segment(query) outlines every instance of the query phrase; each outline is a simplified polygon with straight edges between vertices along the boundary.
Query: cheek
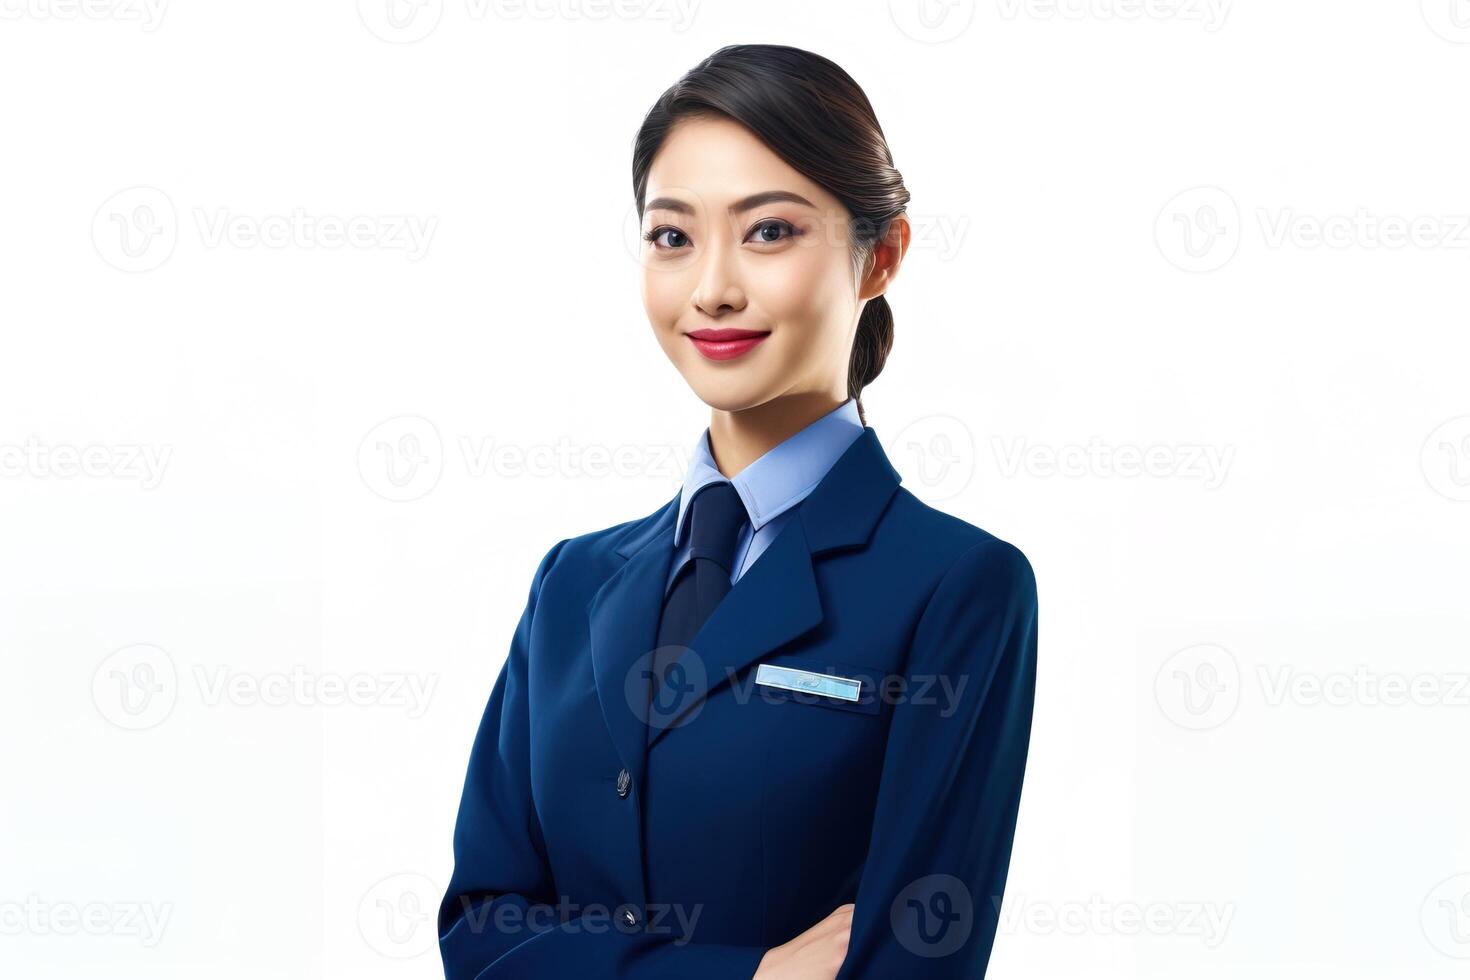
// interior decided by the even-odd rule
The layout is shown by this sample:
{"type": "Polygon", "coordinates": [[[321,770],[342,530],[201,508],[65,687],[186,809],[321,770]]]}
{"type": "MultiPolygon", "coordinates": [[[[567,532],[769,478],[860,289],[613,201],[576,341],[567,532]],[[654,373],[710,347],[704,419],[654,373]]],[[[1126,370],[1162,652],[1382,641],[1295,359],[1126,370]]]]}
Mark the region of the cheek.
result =
{"type": "Polygon", "coordinates": [[[851,344],[845,341],[845,323],[850,322],[855,305],[855,289],[845,254],[826,248],[810,248],[785,257],[791,261],[772,264],[762,272],[758,299],[764,315],[784,329],[789,353],[798,360],[846,356],[851,344]]]}
{"type": "Polygon", "coordinates": [[[778,261],[772,261],[761,266],[759,274],[758,297],[761,306],[771,318],[794,328],[814,325],[840,312],[838,307],[851,304],[851,275],[844,264],[845,260],[832,249],[824,247],[798,247],[783,254],[778,261]]]}
{"type": "Polygon", "coordinates": [[[688,304],[690,289],[680,274],[670,271],[652,271],[644,269],[641,287],[644,306],[651,325],[660,331],[672,329],[676,326],[680,313],[688,304]]]}

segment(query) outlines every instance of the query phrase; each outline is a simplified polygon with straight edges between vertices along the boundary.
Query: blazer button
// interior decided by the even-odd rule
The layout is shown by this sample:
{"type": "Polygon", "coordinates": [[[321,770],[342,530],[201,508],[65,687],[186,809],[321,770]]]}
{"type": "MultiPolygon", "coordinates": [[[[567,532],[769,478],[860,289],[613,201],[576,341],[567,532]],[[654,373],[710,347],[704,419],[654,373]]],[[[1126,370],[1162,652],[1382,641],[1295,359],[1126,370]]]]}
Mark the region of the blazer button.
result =
{"type": "Polygon", "coordinates": [[[631,778],[628,770],[622,769],[618,775],[617,779],[616,790],[620,798],[627,798],[631,785],[631,778]]]}
{"type": "Polygon", "coordinates": [[[630,927],[636,925],[638,919],[632,910],[625,910],[623,914],[623,922],[630,927]]]}

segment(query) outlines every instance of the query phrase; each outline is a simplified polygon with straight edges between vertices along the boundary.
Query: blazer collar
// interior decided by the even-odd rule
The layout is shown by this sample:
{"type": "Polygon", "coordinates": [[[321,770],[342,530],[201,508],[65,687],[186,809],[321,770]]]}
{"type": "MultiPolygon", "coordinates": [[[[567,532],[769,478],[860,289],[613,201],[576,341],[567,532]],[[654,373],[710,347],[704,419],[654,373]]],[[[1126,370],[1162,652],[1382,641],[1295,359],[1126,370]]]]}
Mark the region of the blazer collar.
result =
{"type": "Polygon", "coordinates": [[[598,589],[587,606],[595,683],[603,714],[619,755],[641,793],[647,750],[667,733],[690,720],[690,713],[720,686],[771,651],[816,627],[824,617],[812,559],[828,551],[863,546],[902,479],[882,449],[875,430],[867,426],[825,475],[759,559],[733,586],[676,661],[683,674],[677,698],[655,710],[655,734],[649,739],[646,672],[657,636],[666,576],[674,553],[673,526],[677,511],[677,497],[633,527],[614,549],[625,560],[598,589]]]}

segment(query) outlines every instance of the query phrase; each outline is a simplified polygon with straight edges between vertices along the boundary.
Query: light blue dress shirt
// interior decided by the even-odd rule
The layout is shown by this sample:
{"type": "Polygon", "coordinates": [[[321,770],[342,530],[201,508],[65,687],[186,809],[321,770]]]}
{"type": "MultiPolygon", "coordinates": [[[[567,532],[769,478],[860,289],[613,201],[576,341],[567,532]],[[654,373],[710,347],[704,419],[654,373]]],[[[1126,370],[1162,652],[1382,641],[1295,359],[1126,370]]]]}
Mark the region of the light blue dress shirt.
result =
{"type": "Polygon", "coordinates": [[[688,511],[695,494],[708,484],[728,480],[735,488],[747,513],[747,524],[742,528],[736,549],[732,585],[754,564],[792,515],[792,509],[808,495],[864,429],[858,415],[855,399],[850,399],[760,456],[731,479],[718,470],[709,447],[709,431],[707,427],[698,441],[681,489],[675,532],[675,552],[665,585],[665,595],[689,555],[688,511]]]}

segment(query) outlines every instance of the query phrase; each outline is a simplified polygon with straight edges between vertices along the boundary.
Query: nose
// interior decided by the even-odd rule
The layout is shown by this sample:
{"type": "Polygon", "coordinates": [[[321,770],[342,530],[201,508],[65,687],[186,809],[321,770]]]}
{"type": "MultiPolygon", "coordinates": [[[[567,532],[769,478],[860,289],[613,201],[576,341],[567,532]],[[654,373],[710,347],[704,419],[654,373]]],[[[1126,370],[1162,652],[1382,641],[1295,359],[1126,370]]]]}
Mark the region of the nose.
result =
{"type": "Polygon", "coordinates": [[[710,317],[717,317],[725,313],[742,311],[747,302],[740,281],[738,257],[734,248],[722,243],[711,246],[706,250],[692,302],[699,311],[710,317]]]}

